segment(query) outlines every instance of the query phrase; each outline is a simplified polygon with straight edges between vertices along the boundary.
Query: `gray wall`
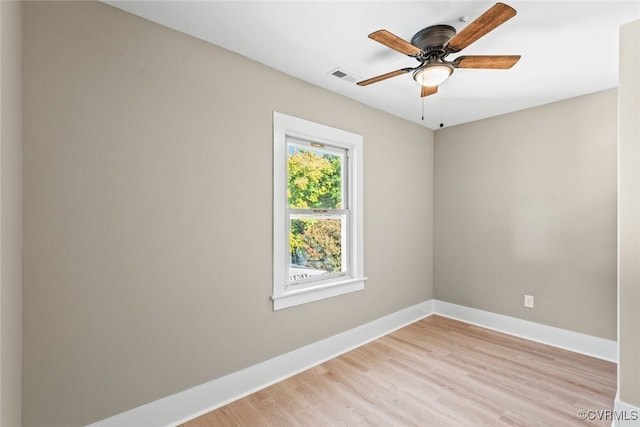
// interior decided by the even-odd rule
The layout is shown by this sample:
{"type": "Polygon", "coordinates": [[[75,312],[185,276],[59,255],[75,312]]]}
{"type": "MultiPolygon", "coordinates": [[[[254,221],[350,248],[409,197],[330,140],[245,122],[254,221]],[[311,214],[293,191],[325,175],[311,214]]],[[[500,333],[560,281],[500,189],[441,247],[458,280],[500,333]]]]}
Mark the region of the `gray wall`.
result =
{"type": "Polygon", "coordinates": [[[27,2],[24,6],[24,426],[72,426],[95,421],[204,382],[432,298],[432,224],[433,132],[285,75],[227,51],[125,13],[106,5],[93,2],[27,2]],[[369,278],[364,291],[275,312],[271,308],[272,274],[272,114],[274,110],[364,135],[365,273],[369,278]]]}
{"type": "Polygon", "coordinates": [[[640,247],[640,82],[638,78],[640,74],[640,20],[621,26],[620,38],[619,133],[619,231],[619,289],[619,365],[618,398],[623,402],[640,407],[640,247]]]}
{"type": "Polygon", "coordinates": [[[437,131],[435,147],[434,294],[437,299],[605,338],[616,340],[616,181],[617,97],[615,89],[437,131]],[[535,296],[535,309],[523,308],[523,294],[535,296]]]}
{"type": "Polygon", "coordinates": [[[17,2],[0,1],[0,99],[0,296],[0,425],[8,427],[21,425],[22,370],[22,194],[22,81],[21,68],[22,44],[22,4],[17,2]]]}

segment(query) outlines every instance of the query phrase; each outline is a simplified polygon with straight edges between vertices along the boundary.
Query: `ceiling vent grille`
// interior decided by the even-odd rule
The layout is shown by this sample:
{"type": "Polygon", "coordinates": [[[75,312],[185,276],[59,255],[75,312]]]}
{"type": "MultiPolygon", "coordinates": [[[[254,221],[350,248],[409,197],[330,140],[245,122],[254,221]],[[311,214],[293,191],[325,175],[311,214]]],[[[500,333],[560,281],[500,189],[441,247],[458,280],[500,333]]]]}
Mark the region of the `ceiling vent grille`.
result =
{"type": "Polygon", "coordinates": [[[328,74],[345,81],[352,83],[354,83],[361,80],[362,78],[346,71],[345,70],[338,67],[332,70],[327,73],[328,74]]]}

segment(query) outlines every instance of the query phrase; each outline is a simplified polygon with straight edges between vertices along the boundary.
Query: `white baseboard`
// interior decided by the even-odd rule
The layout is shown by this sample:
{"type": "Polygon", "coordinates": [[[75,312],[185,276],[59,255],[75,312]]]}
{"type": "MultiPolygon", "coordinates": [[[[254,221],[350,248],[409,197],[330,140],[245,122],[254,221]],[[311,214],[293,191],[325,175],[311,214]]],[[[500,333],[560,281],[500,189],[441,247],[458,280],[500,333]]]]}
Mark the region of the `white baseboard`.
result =
{"type": "Polygon", "coordinates": [[[295,350],[217,379],[94,423],[89,427],[103,427],[174,426],[187,421],[312,367],[428,316],[433,313],[433,301],[429,300],[339,334],[295,350]]]}
{"type": "Polygon", "coordinates": [[[616,342],[547,326],[523,320],[436,300],[429,300],[355,328],[225,376],[94,423],[88,427],[173,426],[187,421],[342,354],[430,315],[437,314],[513,335],[612,361],[617,361],[617,347],[616,342]]]}
{"type": "Polygon", "coordinates": [[[612,422],[612,427],[640,427],[640,408],[626,403],[619,400],[619,396],[616,395],[613,414],[611,414],[612,422]]]}
{"type": "Polygon", "coordinates": [[[516,318],[436,300],[434,300],[434,313],[515,336],[569,350],[575,352],[610,361],[617,362],[617,341],[609,340],[516,318]]]}

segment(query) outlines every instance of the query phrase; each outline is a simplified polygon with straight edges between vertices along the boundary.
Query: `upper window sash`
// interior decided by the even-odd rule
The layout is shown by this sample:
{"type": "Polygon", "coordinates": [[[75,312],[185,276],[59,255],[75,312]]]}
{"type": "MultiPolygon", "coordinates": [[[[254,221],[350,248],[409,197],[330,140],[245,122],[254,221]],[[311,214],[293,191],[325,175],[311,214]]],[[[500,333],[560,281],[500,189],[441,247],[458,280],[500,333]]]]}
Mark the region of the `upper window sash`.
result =
{"type": "MultiPolygon", "coordinates": [[[[286,150],[287,162],[290,150],[295,149],[302,151],[308,151],[316,154],[329,155],[340,158],[340,180],[341,188],[340,209],[347,209],[351,204],[349,197],[350,192],[349,188],[352,178],[349,174],[349,165],[348,148],[331,145],[324,141],[320,141],[291,136],[287,133],[286,140],[286,150]]],[[[290,200],[286,200],[286,209],[296,209],[301,207],[290,207],[290,200]]],[[[316,209],[336,209],[336,207],[326,206],[321,206],[316,209]]],[[[284,183],[284,190],[288,192],[288,179],[284,183]]],[[[287,179],[289,172],[287,166],[287,179]]]]}

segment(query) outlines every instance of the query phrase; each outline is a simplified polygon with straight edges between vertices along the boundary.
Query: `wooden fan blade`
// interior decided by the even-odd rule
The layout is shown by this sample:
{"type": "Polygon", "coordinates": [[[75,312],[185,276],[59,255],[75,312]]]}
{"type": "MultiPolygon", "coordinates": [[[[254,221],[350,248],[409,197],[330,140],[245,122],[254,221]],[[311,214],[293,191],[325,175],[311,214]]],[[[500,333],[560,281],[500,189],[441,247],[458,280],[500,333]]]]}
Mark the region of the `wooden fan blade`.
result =
{"type": "Polygon", "coordinates": [[[503,3],[497,3],[485,12],[451,39],[447,45],[448,50],[452,52],[458,52],[471,44],[486,34],[516,15],[515,9],[503,3]]]}
{"type": "Polygon", "coordinates": [[[418,55],[421,51],[419,48],[413,45],[399,37],[386,30],[382,29],[371,33],[368,37],[386,46],[399,52],[410,56],[414,56],[418,55]]]}
{"type": "Polygon", "coordinates": [[[480,55],[464,56],[456,58],[453,62],[455,68],[488,69],[509,69],[518,62],[521,57],[520,55],[480,55]]]}
{"type": "Polygon", "coordinates": [[[374,83],[393,77],[404,74],[414,69],[410,68],[404,68],[398,70],[387,73],[371,78],[358,82],[357,81],[357,85],[361,86],[365,86],[374,83]]]}
{"type": "Polygon", "coordinates": [[[421,97],[432,95],[438,92],[438,86],[422,86],[421,89],[421,97]]]}

